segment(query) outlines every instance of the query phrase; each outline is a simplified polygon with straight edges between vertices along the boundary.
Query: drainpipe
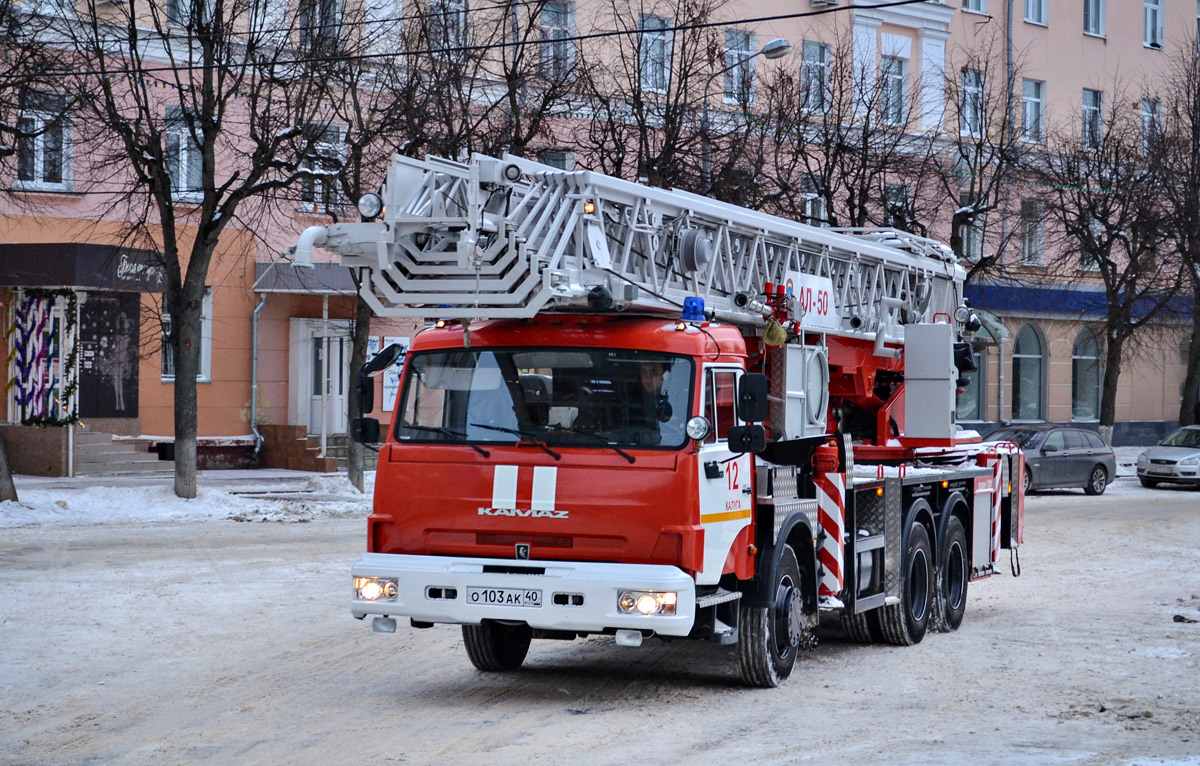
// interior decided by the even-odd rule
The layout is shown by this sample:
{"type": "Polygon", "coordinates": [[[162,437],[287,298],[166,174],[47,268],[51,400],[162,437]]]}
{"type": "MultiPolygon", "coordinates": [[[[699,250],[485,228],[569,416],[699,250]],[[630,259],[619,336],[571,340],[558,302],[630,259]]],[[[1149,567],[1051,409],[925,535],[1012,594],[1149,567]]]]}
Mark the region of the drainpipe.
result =
{"type": "Polygon", "coordinates": [[[1004,417],[1005,397],[1004,352],[1005,346],[1004,337],[998,339],[998,352],[999,356],[998,371],[998,407],[997,420],[999,425],[1005,425],[1006,421],[1004,417]]]}
{"type": "Polygon", "coordinates": [[[263,292],[259,303],[253,311],[252,320],[252,369],[250,415],[251,430],[255,438],[254,456],[257,456],[260,452],[264,440],[257,427],[258,372],[259,332],[259,318],[267,300],[267,293],[263,292]]]}
{"type": "Polygon", "coordinates": [[[328,326],[329,320],[329,297],[327,293],[323,296],[322,309],[322,337],[319,342],[323,343],[322,350],[322,367],[321,412],[320,451],[318,457],[323,458],[327,457],[327,427],[329,412],[328,399],[327,394],[329,390],[331,377],[330,370],[330,342],[328,326]]]}

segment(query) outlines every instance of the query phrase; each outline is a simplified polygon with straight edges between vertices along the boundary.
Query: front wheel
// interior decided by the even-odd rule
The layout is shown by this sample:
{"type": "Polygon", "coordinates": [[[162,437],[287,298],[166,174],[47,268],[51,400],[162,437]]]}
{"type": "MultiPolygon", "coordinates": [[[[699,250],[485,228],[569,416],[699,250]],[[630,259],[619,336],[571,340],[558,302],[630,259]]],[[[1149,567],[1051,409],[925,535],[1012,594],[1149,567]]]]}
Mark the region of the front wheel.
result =
{"type": "Polygon", "coordinates": [[[914,522],[909,531],[904,560],[904,573],[901,603],[882,607],[878,611],[878,621],[880,633],[886,642],[898,646],[906,646],[919,643],[924,637],[928,627],[933,587],[933,570],[930,539],[926,528],[918,522],[914,522]]]}
{"type": "Polygon", "coordinates": [[[520,667],[526,658],[532,638],[532,629],[526,624],[514,625],[492,622],[485,622],[479,625],[462,625],[462,631],[464,643],[469,659],[477,669],[487,672],[499,672],[513,670],[520,667]]]}
{"type": "Polygon", "coordinates": [[[941,567],[941,592],[944,608],[943,612],[946,629],[953,631],[959,628],[965,615],[967,592],[969,580],[969,562],[967,550],[967,539],[963,525],[959,517],[950,517],[942,546],[941,567]]]}
{"type": "Polygon", "coordinates": [[[1084,488],[1085,494],[1094,496],[1103,494],[1108,484],[1108,478],[1106,469],[1100,465],[1096,465],[1092,470],[1087,484],[1084,488]]]}
{"type": "Polygon", "coordinates": [[[794,666],[805,628],[803,609],[802,584],[797,558],[791,546],[785,545],[775,580],[774,601],[769,607],[741,606],[738,650],[738,662],[741,678],[747,686],[763,688],[777,687],[786,681],[794,666]]]}

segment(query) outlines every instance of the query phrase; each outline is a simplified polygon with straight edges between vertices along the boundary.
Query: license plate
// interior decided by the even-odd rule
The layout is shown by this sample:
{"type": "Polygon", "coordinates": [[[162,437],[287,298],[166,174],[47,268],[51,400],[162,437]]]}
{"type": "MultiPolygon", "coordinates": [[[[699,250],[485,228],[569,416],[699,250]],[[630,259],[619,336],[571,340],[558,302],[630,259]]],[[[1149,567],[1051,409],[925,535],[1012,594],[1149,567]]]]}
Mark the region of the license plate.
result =
{"type": "Polygon", "coordinates": [[[466,593],[467,603],[473,605],[484,605],[530,607],[537,608],[542,605],[542,592],[538,590],[509,588],[492,588],[468,587],[466,593]]]}
{"type": "Polygon", "coordinates": [[[1173,471],[1169,469],[1156,469],[1152,468],[1148,470],[1148,474],[1157,475],[1173,475],[1173,471]]]}

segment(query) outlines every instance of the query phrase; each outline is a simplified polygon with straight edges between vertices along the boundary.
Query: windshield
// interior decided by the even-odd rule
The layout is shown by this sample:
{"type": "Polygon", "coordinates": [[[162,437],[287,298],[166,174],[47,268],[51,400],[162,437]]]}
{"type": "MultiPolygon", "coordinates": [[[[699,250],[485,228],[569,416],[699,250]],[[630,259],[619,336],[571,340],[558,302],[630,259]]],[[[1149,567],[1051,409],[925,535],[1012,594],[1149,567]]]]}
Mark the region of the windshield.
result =
{"type": "Polygon", "coordinates": [[[994,432],[986,438],[989,441],[996,441],[1013,442],[1023,449],[1036,447],[1040,442],[1046,432],[1024,429],[1001,429],[994,432]]]}
{"type": "Polygon", "coordinates": [[[1193,447],[1200,448],[1200,429],[1193,429],[1181,428],[1161,442],[1161,446],[1186,447],[1193,447]]]}
{"type": "Polygon", "coordinates": [[[549,444],[598,447],[644,447],[681,448],[687,440],[684,428],[692,399],[693,363],[688,357],[633,350],[576,348],[564,349],[516,348],[512,349],[461,349],[420,353],[410,356],[395,437],[401,441],[453,443],[510,443],[534,441],[549,444]]]}

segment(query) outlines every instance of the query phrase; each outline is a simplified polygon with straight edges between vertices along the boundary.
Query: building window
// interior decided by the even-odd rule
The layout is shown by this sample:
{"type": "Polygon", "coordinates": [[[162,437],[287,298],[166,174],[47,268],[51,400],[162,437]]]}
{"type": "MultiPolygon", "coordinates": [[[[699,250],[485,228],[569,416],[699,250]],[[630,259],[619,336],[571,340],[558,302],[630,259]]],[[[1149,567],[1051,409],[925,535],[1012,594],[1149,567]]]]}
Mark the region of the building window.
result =
{"type": "Polygon", "coordinates": [[[568,150],[552,149],[539,151],[538,158],[541,163],[561,170],[574,171],[575,167],[575,162],[573,152],[568,150]]]}
{"type": "Polygon", "coordinates": [[[902,230],[907,230],[908,224],[909,201],[908,188],[902,184],[886,184],[884,188],[885,208],[885,225],[891,227],[902,230]]]}
{"type": "Polygon", "coordinates": [[[207,20],[207,12],[213,4],[213,0],[166,0],[165,13],[167,24],[174,27],[192,29],[194,30],[207,20]]]}
{"type": "Polygon", "coordinates": [[[189,120],[183,110],[177,107],[167,108],[164,138],[166,143],[165,149],[166,169],[171,181],[172,196],[175,201],[187,203],[199,203],[203,198],[203,184],[202,180],[203,160],[200,146],[193,136],[194,121],[189,120]]]}
{"type": "Polygon", "coordinates": [[[304,204],[300,209],[306,212],[323,213],[341,209],[343,200],[338,182],[338,175],[344,164],[345,150],[342,128],[333,125],[319,126],[318,131],[305,158],[303,166],[307,173],[301,180],[301,199],[304,204]]]}
{"type": "Polygon", "coordinates": [[[907,60],[893,56],[882,56],[881,63],[882,96],[881,101],[882,120],[889,125],[901,125],[906,121],[907,111],[907,60]]]}
{"type": "MultiPolygon", "coordinates": [[[[966,261],[977,262],[983,257],[983,239],[984,223],[982,219],[982,214],[978,214],[962,227],[961,235],[962,239],[962,256],[966,261]]],[[[972,207],[971,195],[965,192],[960,195],[960,208],[972,207]]]]}
{"type": "Polygon", "coordinates": [[[755,33],[742,30],[731,29],[725,31],[725,41],[724,58],[726,70],[724,74],[724,100],[728,103],[749,104],[753,102],[755,62],[755,33]]]}
{"type": "Polygon", "coordinates": [[[805,223],[816,226],[828,226],[828,213],[826,199],[818,193],[816,186],[811,180],[806,179],[802,184],[802,211],[805,223]]]}
{"type": "Polygon", "coordinates": [[[1081,330],[1074,342],[1072,352],[1072,421],[1097,421],[1099,416],[1100,388],[1101,383],[1099,345],[1096,334],[1091,330],[1086,328],[1081,330]]]}
{"type": "Polygon", "coordinates": [[[1103,139],[1103,92],[1098,90],[1084,89],[1082,103],[1082,124],[1081,129],[1082,145],[1085,150],[1094,151],[1098,149],[1103,139]]]}
{"type": "Polygon", "coordinates": [[[1040,200],[1024,199],[1021,203],[1021,228],[1020,232],[1021,260],[1023,265],[1039,266],[1043,264],[1043,233],[1042,208],[1040,200]]]}
{"type": "Polygon", "coordinates": [[[802,78],[804,109],[809,112],[824,113],[829,110],[830,70],[830,50],[828,45],[819,42],[805,41],[803,45],[802,78]]]}
{"type": "Polygon", "coordinates": [[[1144,46],[1159,49],[1163,48],[1163,0],[1144,0],[1144,46]]]}
{"type": "Polygon", "coordinates": [[[1083,25],[1083,31],[1087,34],[1101,36],[1105,36],[1105,0],[1084,0],[1083,25]]]}
{"type": "Polygon", "coordinates": [[[666,93],[670,80],[671,45],[670,22],[664,18],[653,16],[643,16],[641,20],[639,42],[640,83],[643,90],[659,93],[666,93]]]}
{"type": "Polygon", "coordinates": [[[431,7],[430,22],[430,46],[433,54],[445,59],[465,59],[465,47],[467,42],[468,12],[466,0],[434,0],[431,7]]]}
{"type": "MultiPolygon", "coordinates": [[[[211,365],[213,329],[213,300],[211,287],[206,287],[201,309],[200,366],[197,376],[197,382],[211,382],[211,365]]],[[[161,321],[163,333],[161,351],[161,375],[163,382],[174,382],[176,365],[174,351],[169,344],[169,335],[172,324],[172,319],[166,308],[166,300],[164,295],[161,321]]]]}
{"type": "Polygon", "coordinates": [[[1047,0],[1025,0],[1024,11],[1024,21],[1042,25],[1048,25],[1047,0]]]}
{"type": "Polygon", "coordinates": [[[1032,325],[1027,324],[1020,331],[1015,342],[1013,354],[1013,420],[1039,421],[1044,419],[1043,386],[1045,364],[1044,359],[1043,345],[1038,332],[1032,325]]]}
{"type": "Polygon", "coordinates": [[[1084,271],[1098,271],[1100,267],[1100,257],[1098,249],[1098,245],[1103,235],[1103,225],[1100,219],[1087,211],[1081,212],[1080,229],[1080,269],[1084,271]]]}
{"type": "Polygon", "coordinates": [[[66,113],[67,101],[65,95],[27,91],[21,95],[18,128],[23,135],[17,140],[17,178],[14,188],[27,190],[69,191],[71,187],[71,133],[66,113]]]}
{"type": "Polygon", "coordinates": [[[962,10],[978,13],[987,13],[987,0],[962,0],[962,10]]]}
{"type": "Polygon", "coordinates": [[[961,83],[960,132],[964,135],[978,137],[982,135],[984,114],[984,77],[982,73],[976,70],[967,70],[962,73],[961,83]]]}
{"type": "Polygon", "coordinates": [[[573,3],[551,1],[544,5],[539,16],[539,31],[541,43],[541,67],[543,76],[550,80],[558,82],[573,79],[573,71],[575,62],[574,27],[575,9],[573,3]]]}
{"type": "Polygon", "coordinates": [[[308,48],[325,49],[336,47],[339,38],[340,14],[340,0],[300,0],[298,6],[298,23],[301,45],[308,48]]]}
{"type": "Polygon", "coordinates": [[[1044,138],[1045,114],[1045,83],[1041,81],[1026,79],[1023,82],[1023,119],[1022,140],[1028,143],[1041,144],[1044,138]]]}
{"type": "Polygon", "coordinates": [[[1161,138],[1162,132],[1161,103],[1155,99],[1143,99],[1141,103],[1142,127],[1142,155],[1149,155],[1159,139],[1161,138]]]}

